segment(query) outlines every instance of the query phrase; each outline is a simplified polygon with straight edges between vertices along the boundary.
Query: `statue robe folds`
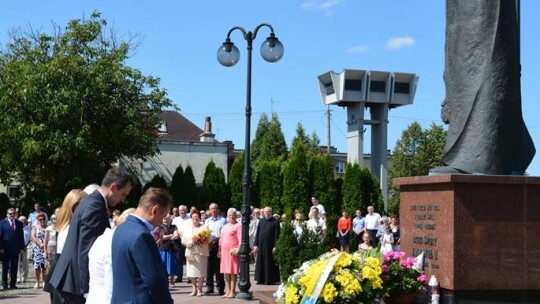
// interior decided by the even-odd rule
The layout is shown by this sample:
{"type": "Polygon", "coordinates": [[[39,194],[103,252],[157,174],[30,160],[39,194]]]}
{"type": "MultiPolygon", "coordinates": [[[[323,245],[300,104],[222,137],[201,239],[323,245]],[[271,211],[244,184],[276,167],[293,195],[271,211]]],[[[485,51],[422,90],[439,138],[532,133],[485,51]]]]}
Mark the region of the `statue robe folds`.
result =
{"type": "Polygon", "coordinates": [[[442,120],[449,125],[443,163],[458,172],[478,174],[517,175],[524,174],[535,153],[534,145],[523,120],[521,105],[520,76],[519,16],[516,1],[510,0],[446,0],[446,35],[444,80],[446,87],[446,97],[442,107],[442,120]]]}

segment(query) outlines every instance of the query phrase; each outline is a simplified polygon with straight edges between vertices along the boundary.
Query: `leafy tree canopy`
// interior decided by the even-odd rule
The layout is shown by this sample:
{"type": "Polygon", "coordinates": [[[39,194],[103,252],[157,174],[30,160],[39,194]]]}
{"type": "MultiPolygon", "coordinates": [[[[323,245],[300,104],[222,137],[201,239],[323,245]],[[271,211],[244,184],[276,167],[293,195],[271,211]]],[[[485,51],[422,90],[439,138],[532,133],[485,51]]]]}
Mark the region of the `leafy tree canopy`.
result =
{"type": "MultiPolygon", "coordinates": [[[[446,132],[442,125],[432,124],[429,129],[423,130],[418,122],[413,122],[404,130],[393,151],[392,165],[389,169],[389,181],[397,177],[418,176],[427,175],[430,169],[435,167],[442,166],[442,159],[446,137],[446,132]]],[[[399,189],[392,185],[389,189],[389,213],[399,213],[399,189]]]]}
{"type": "Polygon", "coordinates": [[[131,41],[118,41],[114,32],[106,30],[106,22],[97,11],[87,19],[71,20],[64,29],[55,25],[52,35],[31,30],[15,29],[10,32],[10,41],[0,51],[0,154],[0,182],[7,184],[14,180],[18,180],[27,196],[40,194],[47,201],[54,199],[61,200],[69,189],[83,186],[94,180],[100,180],[108,168],[122,158],[144,158],[155,154],[154,133],[162,109],[173,105],[159,85],[159,78],[145,76],[138,70],[125,64],[138,44],[131,41]]]}

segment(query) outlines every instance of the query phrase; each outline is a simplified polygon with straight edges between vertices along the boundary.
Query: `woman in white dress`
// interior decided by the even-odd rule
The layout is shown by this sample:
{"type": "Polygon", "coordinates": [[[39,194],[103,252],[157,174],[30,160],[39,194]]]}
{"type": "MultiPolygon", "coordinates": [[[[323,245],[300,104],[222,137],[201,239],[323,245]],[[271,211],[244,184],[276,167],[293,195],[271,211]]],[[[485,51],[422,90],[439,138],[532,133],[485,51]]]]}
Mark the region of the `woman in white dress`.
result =
{"type": "Polygon", "coordinates": [[[197,211],[192,211],[190,215],[191,217],[191,223],[185,225],[182,239],[182,243],[186,248],[185,254],[186,258],[186,276],[191,279],[192,289],[190,296],[203,296],[202,287],[207,271],[208,258],[209,254],[209,246],[208,242],[199,244],[194,244],[192,239],[194,235],[208,228],[200,223],[200,213],[197,211]]]}
{"type": "Polygon", "coordinates": [[[392,232],[389,224],[388,223],[384,225],[384,233],[381,239],[381,253],[385,253],[393,251],[393,245],[394,241],[392,232]]]}

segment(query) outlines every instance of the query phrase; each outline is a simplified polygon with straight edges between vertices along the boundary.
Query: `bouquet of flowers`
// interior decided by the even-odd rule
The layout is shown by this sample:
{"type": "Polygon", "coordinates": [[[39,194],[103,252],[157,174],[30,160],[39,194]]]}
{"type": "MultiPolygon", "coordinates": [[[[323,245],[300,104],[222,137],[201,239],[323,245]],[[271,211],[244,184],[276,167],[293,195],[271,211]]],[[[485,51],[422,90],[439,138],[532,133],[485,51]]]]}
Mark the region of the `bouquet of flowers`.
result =
{"type": "Polygon", "coordinates": [[[416,293],[422,288],[426,279],[426,275],[424,275],[420,268],[416,266],[416,260],[412,257],[406,257],[405,252],[389,252],[383,255],[383,263],[381,266],[383,272],[381,276],[383,280],[384,294],[386,297],[416,293]]]}
{"type": "Polygon", "coordinates": [[[211,231],[207,228],[204,229],[197,233],[192,236],[192,245],[194,246],[198,246],[202,244],[207,243],[210,241],[211,235],[211,231]]]}
{"type": "Polygon", "coordinates": [[[374,256],[364,255],[358,253],[352,254],[332,251],[324,254],[315,259],[306,262],[289,277],[286,282],[282,283],[274,295],[277,303],[282,304],[313,303],[370,303],[373,299],[380,298],[382,294],[381,265],[381,257],[378,253],[374,256]]]}

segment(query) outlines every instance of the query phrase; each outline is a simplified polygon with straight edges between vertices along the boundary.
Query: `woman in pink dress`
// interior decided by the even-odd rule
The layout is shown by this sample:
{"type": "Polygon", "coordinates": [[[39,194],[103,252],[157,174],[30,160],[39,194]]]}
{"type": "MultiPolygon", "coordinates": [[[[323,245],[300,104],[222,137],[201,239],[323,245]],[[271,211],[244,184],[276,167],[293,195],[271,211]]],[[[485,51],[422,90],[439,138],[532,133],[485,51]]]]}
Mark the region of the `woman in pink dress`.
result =
{"type": "Polygon", "coordinates": [[[234,298],[237,279],[240,267],[239,266],[239,251],[242,235],[242,225],[237,222],[237,211],[233,208],[229,208],[227,212],[227,224],[224,225],[221,231],[219,242],[219,254],[221,259],[220,268],[220,272],[224,274],[227,293],[222,297],[227,298],[234,298]]]}

